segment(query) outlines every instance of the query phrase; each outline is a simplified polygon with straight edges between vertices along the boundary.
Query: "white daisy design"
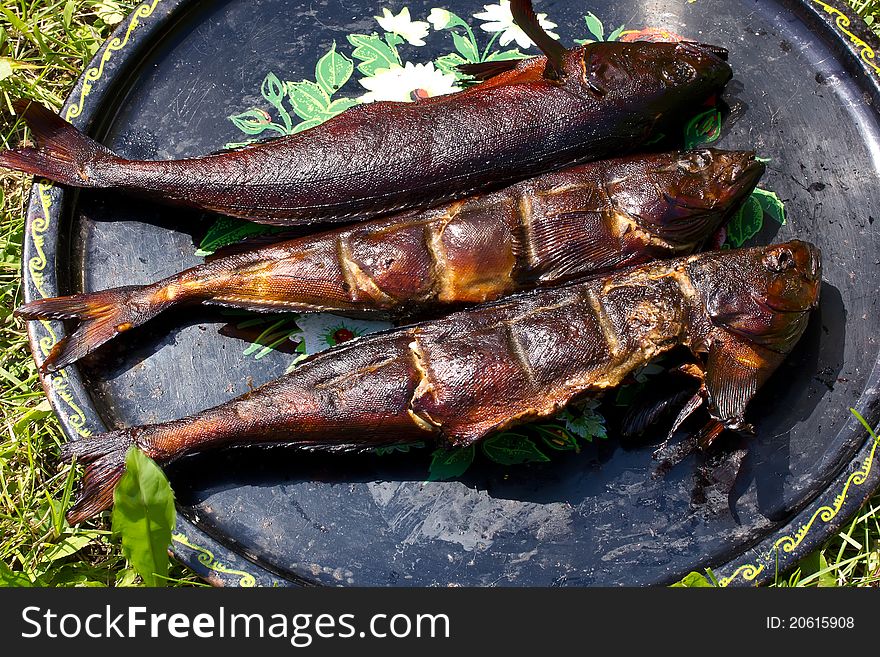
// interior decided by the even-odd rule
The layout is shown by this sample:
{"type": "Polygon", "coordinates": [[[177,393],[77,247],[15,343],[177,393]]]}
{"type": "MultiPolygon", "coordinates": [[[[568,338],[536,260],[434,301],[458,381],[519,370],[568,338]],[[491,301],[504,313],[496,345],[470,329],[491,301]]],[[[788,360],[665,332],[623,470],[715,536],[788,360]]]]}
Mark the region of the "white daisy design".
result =
{"type": "Polygon", "coordinates": [[[448,26],[450,22],[451,14],[448,10],[440,8],[433,8],[428,17],[428,21],[436,31],[442,30],[448,26]]]}
{"type": "Polygon", "coordinates": [[[416,46],[425,46],[424,37],[428,35],[430,28],[429,23],[424,21],[412,21],[410,15],[409,8],[404,8],[396,17],[388,8],[383,8],[383,17],[374,17],[381,27],[387,32],[396,34],[403,38],[410,44],[416,46]]]}
{"type": "MultiPolygon", "coordinates": [[[[501,32],[499,39],[500,45],[505,46],[514,40],[520,48],[526,49],[534,45],[530,38],[514,23],[510,7],[510,0],[500,0],[499,4],[484,5],[485,12],[474,14],[474,18],[484,21],[480,28],[488,32],[501,32]]],[[[547,13],[541,13],[537,15],[539,23],[549,36],[558,40],[560,36],[550,31],[558,25],[546,19],[547,13]]]]}
{"type": "Polygon", "coordinates": [[[359,336],[391,328],[392,324],[388,322],[365,321],[341,317],[335,315],[322,313],[300,315],[296,322],[302,331],[302,336],[294,336],[294,339],[301,338],[305,345],[305,351],[309,355],[323,351],[334,345],[359,336]]]}
{"type": "Polygon", "coordinates": [[[375,75],[359,79],[360,84],[369,91],[358,99],[364,103],[378,101],[392,101],[405,102],[452,93],[459,90],[455,76],[435,69],[432,61],[426,64],[406,62],[403,67],[397,66],[387,69],[380,69],[375,75]]]}

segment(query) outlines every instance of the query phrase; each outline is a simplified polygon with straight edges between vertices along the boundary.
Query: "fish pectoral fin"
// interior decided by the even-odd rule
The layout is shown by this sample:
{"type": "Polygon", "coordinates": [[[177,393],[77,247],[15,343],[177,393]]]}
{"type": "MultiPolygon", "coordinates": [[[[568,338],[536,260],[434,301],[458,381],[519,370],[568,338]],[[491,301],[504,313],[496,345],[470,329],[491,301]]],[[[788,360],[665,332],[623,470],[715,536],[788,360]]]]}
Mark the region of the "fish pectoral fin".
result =
{"type": "Polygon", "coordinates": [[[531,0],[512,0],[510,6],[514,22],[535,44],[547,58],[548,62],[544,72],[544,77],[553,80],[561,80],[564,75],[564,57],[567,52],[564,46],[554,39],[542,28],[533,8],[531,0]]]}
{"type": "Polygon", "coordinates": [[[775,368],[779,355],[756,344],[750,343],[739,336],[720,330],[718,335],[710,347],[707,359],[705,384],[710,415],[727,429],[747,433],[753,430],[751,426],[745,422],[746,407],[763,382],[775,368]]]}

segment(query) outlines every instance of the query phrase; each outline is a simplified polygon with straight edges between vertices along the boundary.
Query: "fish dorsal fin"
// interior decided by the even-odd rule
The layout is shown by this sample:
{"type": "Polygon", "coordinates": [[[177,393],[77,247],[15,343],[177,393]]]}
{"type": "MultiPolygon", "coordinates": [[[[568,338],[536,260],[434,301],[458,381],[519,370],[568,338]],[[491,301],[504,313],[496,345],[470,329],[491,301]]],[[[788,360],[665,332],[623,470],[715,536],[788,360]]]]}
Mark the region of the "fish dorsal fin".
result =
{"type": "Polygon", "coordinates": [[[533,8],[531,0],[511,0],[510,8],[515,23],[535,44],[541,50],[548,60],[543,77],[554,80],[560,80],[564,75],[564,57],[566,53],[565,47],[550,36],[541,26],[533,8]]]}
{"type": "Polygon", "coordinates": [[[521,60],[515,59],[498,61],[474,63],[467,63],[458,65],[457,69],[463,73],[472,77],[481,82],[512,70],[516,67],[521,60]]]}

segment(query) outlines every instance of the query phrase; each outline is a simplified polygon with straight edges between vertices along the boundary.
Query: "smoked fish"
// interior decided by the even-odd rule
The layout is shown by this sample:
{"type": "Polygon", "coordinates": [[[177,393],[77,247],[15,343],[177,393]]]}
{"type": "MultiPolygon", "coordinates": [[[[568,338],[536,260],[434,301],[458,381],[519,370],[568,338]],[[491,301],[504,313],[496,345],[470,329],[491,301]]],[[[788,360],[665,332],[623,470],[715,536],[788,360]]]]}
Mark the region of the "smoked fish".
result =
{"type": "Polygon", "coordinates": [[[598,42],[567,50],[542,31],[527,0],[514,0],[513,8],[519,24],[545,52],[545,56],[468,68],[471,73],[488,79],[461,92],[405,103],[384,101],[356,106],[312,129],[231,151],[180,160],[136,161],[115,154],[40,105],[21,101],[14,106],[31,128],[38,146],[0,152],[0,166],[26,172],[74,187],[113,188],[167,202],[271,224],[289,225],[360,220],[410,208],[425,208],[487,189],[497,189],[548,171],[633,150],[664,129],[665,124],[697,109],[732,78],[724,48],[694,43],[598,42]]]}
{"type": "Polygon", "coordinates": [[[122,332],[140,325],[167,309],[188,303],[213,304],[262,311],[329,311],[360,316],[383,315],[394,319],[439,315],[461,305],[494,300],[513,293],[623,267],[694,252],[724,225],[757,183],[765,168],[751,152],[700,149],[597,161],[541,176],[492,193],[474,196],[427,210],[410,212],[303,237],[228,256],[189,269],[151,285],[121,287],[98,292],[32,301],[15,312],[25,319],[77,319],[82,323],[73,334],[60,341],[41,364],[43,371],[55,371],[79,359],[122,332]]]}
{"type": "Polygon", "coordinates": [[[306,359],[293,372],[226,403],[191,416],[160,424],[132,427],[66,443],[62,449],[63,458],[86,464],[80,496],[67,517],[74,524],[110,506],[128,448],[135,445],[161,464],[205,450],[258,445],[292,445],[333,450],[359,449],[417,441],[456,447],[474,444],[493,432],[555,413],[570,400],[619,385],[629,372],[678,345],[689,348],[703,374],[701,395],[713,423],[720,429],[746,430],[746,404],[796,344],[807,324],[810,310],[817,304],[821,280],[821,252],[810,243],[795,241],[769,246],[701,254],[634,267],[605,276],[544,289],[473,307],[441,318],[359,338],[306,359]]]}

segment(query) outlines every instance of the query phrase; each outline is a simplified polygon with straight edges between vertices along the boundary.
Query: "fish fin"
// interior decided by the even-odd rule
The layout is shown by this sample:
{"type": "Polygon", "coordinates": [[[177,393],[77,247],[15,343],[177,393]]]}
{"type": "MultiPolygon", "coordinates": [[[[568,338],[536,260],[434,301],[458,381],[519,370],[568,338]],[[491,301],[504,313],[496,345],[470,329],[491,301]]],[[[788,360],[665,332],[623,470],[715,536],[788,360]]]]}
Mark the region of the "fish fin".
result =
{"type": "Polygon", "coordinates": [[[564,75],[564,58],[567,51],[563,45],[553,38],[542,28],[533,8],[531,0],[511,0],[510,7],[514,22],[535,44],[547,58],[547,66],[544,72],[544,77],[553,80],[560,80],[564,75]]]}
{"type": "Polygon", "coordinates": [[[78,319],[81,323],[73,333],[63,338],[55,345],[40,366],[41,372],[53,372],[63,368],[87,355],[120,333],[141,325],[181,298],[169,299],[156,294],[166,288],[162,282],[148,286],[132,286],[115,288],[99,292],[36,300],[17,308],[14,314],[26,320],[45,319],[78,319]]]}
{"type": "Polygon", "coordinates": [[[461,72],[474,78],[479,81],[484,81],[515,69],[521,60],[512,59],[499,61],[461,64],[456,67],[461,72]]]}
{"type": "Polygon", "coordinates": [[[694,401],[694,397],[701,399],[698,391],[695,395],[693,382],[671,373],[658,385],[652,386],[649,390],[635,399],[628,409],[621,424],[621,434],[625,437],[637,436],[656,423],[665,415],[684,402],[687,402],[676,419],[673,429],[669,432],[671,436],[692,410],[685,415],[685,411],[694,401]]]}
{"type": "Polygon", "coordinates": [[[47,178],[63,184],[79,187],[104,187],[100,173],[94,165],[100,161],[118,159],[110,150],[85,135],[55,113],[37,103],[20,100],[13,103],[14,108],[30,127],[38,144],[36,148],[28,147],[0,152],[0,166],[47,178]]]}
{"type": "Polygon", "coordinates": [[[61,448],[61,457],[63,461],[70,462],[75,459],[77,463],[86,464],[76,500],[67,513],[67,520],[72,525],[79,523],[112,506],[115,486],[125,471],[125,458],[129,447],[135,444],[133,429],[124,429],[64,443],[61,448]]]}
{"type": "Polygon", "coordinates": [[[547,221],[535,222],[532,228],[532,237],[527,242],[539,264],[535,271],[545,280],[554,279],[576,273],[580,273],[587,269],[595,273],[618,266],[624,258],[619,240],[608,234],[606,213],[588,210],[559,213],[549,216],[547,221]]]}
{"type": "Polygon", "coordinates": [[[750,432],[753,428],[745,422],[745,410],[754,395],[781,359],[780,355],[725,331],[712,342],[707,359],[705,384],[710,415],[728,429],[743,432],[750,432]]]}

